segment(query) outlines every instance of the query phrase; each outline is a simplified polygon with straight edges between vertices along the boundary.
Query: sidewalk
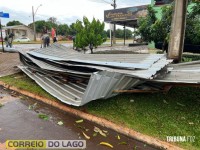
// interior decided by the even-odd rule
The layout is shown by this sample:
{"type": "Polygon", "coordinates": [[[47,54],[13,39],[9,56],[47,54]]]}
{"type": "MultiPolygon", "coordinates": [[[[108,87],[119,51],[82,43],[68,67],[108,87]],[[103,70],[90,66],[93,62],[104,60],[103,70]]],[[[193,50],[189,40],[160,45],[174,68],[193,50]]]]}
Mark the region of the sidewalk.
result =
{"type": "Polygon", "coordinates": [[[16,73],[20,70],[16,67],[16,66],[20,64],[19,56],[18,53],[4,53],[0,52],[0,77],[16,73]]]}

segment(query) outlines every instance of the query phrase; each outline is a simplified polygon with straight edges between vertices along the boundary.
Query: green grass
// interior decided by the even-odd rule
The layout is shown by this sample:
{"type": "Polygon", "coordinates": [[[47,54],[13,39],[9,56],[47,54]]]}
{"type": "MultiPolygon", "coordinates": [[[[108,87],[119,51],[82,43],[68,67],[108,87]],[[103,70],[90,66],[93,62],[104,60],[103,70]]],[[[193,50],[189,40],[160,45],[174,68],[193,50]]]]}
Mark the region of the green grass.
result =
{"type": "Polygon", "coordinates": [[[165,94],[158,93],[156,94],[127,94],[121,95],[111,98],[107,100],[100,100],[91,102],[85,106],[89,113],[108,119],[116,123],[121,124],[140,132],[144,134],[150,135],[166,141],[166,136],[195,136],[197,140],[193,143],[181,143],[178,145],[188,149],[196,149],[200,148],[200,140],[198,140],[200,137],[200,88],[182,87],[176,88],[172,89],[169,93],[165,94]],[[134,102],[130,102],[130,100],[134,100],[134,102]]]}
{"type": "MultiPolygon", "coordinates": [[[[174,87],[166,94],[159,93],[153,94],[125,94],[121,95],[105,100],[101,100],[93,101],[82,107],[76,108],[98,116],[102,117],[119,124],[123,125],[140,132],[160,139],[166,141],[166,136],[195,136],[195,142],[176,143],[177,145],[190,150],[200,148],[200,107],[200,88],[188,87],[174,87]]],[[[33,81],[21,73],[13,75],[1,78],[0,79],[1,80],[11,85],[13,85],[21,89],[27,90],[33,93],[55,100],[55,99],[43,90],[33,81]]]]}
{"type": "Polygon", "coordinates": [[[27,90],[28,91],[36,94],[40,96],[43,96],[52,100],[54,100],[56,99],[45,91],[39,86],[31,79],[27,76],[21,73],[17,73],[19,74],[10,75],[10,76],[1,77],[0,80],[3,81],[8,84],[16,87],[23,90],[27,90]]]}

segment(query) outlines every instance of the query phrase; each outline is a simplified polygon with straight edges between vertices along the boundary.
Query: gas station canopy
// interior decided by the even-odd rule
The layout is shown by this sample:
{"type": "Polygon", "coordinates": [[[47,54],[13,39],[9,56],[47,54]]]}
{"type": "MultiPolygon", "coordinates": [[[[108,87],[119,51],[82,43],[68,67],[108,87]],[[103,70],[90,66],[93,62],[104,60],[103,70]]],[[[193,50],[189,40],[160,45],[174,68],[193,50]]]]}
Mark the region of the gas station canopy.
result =
{"type": "Polygon", "coordinates": [[[105,10],[104,13],[104,22],[114,24],[121,25],[129,27],[136,27],[137,25],[137,21],[139,17],[143,17],[147,15],[147,5],[143,5],[141,6],[129,7],[125,8],[109,10],[105,10]]]}

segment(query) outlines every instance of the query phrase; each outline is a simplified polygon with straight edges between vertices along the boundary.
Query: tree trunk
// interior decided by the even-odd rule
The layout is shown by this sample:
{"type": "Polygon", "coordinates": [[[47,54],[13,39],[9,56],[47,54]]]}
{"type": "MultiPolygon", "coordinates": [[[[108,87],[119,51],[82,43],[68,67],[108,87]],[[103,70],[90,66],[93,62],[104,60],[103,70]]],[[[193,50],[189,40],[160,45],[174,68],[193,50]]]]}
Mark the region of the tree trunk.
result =
{"type": "Polygon", "coordinates": [[[165,39],[162,46],[162,51],[164,52],[165,51],[166,41],[165,39]]]}
{"type": "Polygon", "coordinates": [[[93,49],[89,49],[91,50],[91,54],[93,54],[93,49]]]}

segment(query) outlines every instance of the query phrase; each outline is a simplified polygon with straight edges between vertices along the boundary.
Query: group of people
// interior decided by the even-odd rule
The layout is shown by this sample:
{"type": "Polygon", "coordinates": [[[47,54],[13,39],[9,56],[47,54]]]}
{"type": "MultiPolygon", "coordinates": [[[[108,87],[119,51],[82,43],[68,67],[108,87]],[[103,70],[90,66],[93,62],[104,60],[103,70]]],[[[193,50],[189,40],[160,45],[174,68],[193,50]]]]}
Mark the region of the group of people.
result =
{"type": "Polygon", "coordinates": [[[11,34],[6,34],[5,38],[4,38],[6,45],[6,47],[8,47],[12,48],[12,44],[14,35],[13,33],[9,33],[11,34]]]}
{"type": "MultiPolygon", "coordinates": [[[[47,31],[48,30],[45,30],[43,35],[41,37],[41,48],[44,48],[49,47],[50,41],[50,37],[47,31]]],[[[57,42],[57,40],[55,31],[52,27],[52,32],[54,30],[54,34],[53,32],[52,35],[53,43],[57,42]]]]}

